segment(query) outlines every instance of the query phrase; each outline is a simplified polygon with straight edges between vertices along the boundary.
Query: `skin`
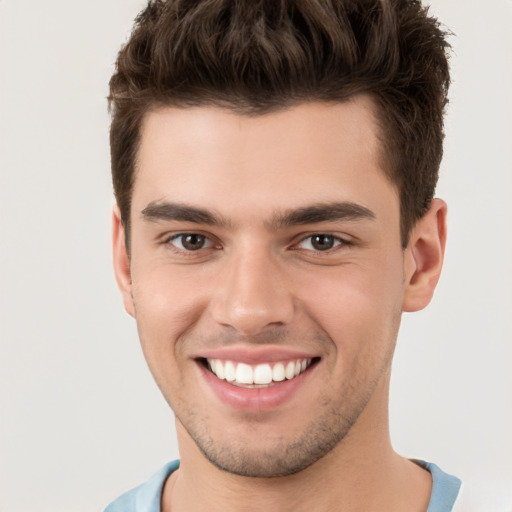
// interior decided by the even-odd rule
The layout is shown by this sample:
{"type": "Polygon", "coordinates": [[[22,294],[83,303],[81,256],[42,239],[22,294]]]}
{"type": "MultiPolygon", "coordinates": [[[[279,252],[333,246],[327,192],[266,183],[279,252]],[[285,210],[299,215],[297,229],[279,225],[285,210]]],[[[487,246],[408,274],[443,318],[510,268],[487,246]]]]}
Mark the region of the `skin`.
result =
{"type": "Polygon", "coordinates": [[[441,271],[444,250],[446,205],[438,199],[415,227],[406,250],[401,249],[398,191],[383,173],[372,100],[361,95],[348,103],[308,103],[262,116],[247,117],[214,107],[164,108],[148,114],[143,125],[131,210],[130,255],[126,251],[124,228],[116,207],[113,217],[114,260],[116,275],[128,313],[136,318],[143,351],[156,382],[175,413],[182,466],[165,483],[162,505],[164,511],[206,510],[425,511],[431,490],[431,475],[393,452],[389,438],[387,408],[391,363],[402,312],[425,308],[431,298],[441,271]],[[228,348],[245,353],[284,351],[312,354],[318,362],[305,374],[301,388],[278,407],[240,410],[220,400],[209,385],[198,359],[210,351],[228,348]],[[195,251],[183,246],[183,233],[202,235],[206,244],[195,251]],[[328,235],[334,247],[322,251],[311,243],[314,235],[328,235]],[[315,215],[307,222],[296,213],[314,206],[315,215]],[[215,223],[207,216],[189,216],[192,207],[215,218],[215,223]],[[366,214],[346,215],[347,204],[366,214]]]}

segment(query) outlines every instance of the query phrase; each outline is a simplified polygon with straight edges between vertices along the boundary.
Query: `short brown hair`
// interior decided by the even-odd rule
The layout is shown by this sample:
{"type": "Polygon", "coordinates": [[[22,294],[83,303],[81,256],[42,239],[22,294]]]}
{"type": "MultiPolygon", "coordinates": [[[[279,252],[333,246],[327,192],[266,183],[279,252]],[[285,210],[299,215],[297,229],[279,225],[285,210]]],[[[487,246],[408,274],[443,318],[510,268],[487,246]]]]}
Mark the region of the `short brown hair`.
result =
{"type": "Polygon", "coordinates": [[[109,106],[112,112],[111,137],[111,156],[114,191],[128,233],[132,192],[141,124],[145,114],[152,109],[167,105],[182,107],[212,105],[228,108],[245,115],[256,115],[299,103],[311,101],[343,101],[357,94],[368,93],[376,101],[385,172],[396,185],[400,196],[402,245],[406,246],[411,228],[427,210],[434,196],[442,154],[444,112],[449,84],[448,45],[445,32],[418,0],[151,0],[137,18],[130,38],[119,52],[115,72],[110,81],[109,106]]]}

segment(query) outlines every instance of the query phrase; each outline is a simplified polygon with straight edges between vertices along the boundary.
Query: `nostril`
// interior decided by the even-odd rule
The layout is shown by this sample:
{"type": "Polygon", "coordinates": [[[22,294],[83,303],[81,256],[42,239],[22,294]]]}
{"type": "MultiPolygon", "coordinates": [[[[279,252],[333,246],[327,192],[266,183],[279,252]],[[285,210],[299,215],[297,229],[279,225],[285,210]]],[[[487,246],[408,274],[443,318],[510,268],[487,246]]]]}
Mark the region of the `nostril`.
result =
{"type": "Polygon", "coordinates": [[[246,259],[237,261],[229,270],[230,272],[218,287],[210,303],[210,311],[214,319],[219,325],[232,327],[238,332],[245,335],[254,335],[264,331],[268,326],[275,327],[287,325],[292,321],[295,311],[294,297],[289,291],[288,287],[283,285],[279,280],[273,277],[271,270],[260,268],[255,271],[254,266],[254,257],[250,256],[246,259]]]}

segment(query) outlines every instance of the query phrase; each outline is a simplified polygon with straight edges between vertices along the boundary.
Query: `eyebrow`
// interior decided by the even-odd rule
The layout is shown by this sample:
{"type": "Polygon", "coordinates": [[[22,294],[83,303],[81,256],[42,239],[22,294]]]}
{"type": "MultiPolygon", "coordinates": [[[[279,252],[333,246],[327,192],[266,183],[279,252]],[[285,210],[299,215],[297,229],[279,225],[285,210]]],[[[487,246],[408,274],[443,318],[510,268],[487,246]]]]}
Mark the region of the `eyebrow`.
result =
{"type": "MultiPolygon", "coordinates": [[[[343,220],[348,221],[355,221],[367,219],[372,220],[376,218],[375,213],[364,206],[351,202],[336,202],[332,203],[321,203],[289,210],[276,214],[267,225],[270,229],[274,230],[295,225],[300,225],[343,220]]],[[[231,225],[229,221],[211,211],[201,208],[179,203],[172,203],[164,201],[152,201],[140,212],[146,221],[181,221],[223,227],[231,225]]]]}
{"type": "Polygon", "coordinates": [[[277,229],[284,227],[296,225],[310,224],[343,220],[348,221],[357,221],[366,219],[373,220],[377,217],[374,212],[364,206],[351,202],[335,202],[333,203],[321,203],[296,209],[288,210],[275,216],[272,220],[270,224],[272,228],[277,229]]]}
{"type": "Polygon", "coordinates": [[[168,221],[180,221],[217,226],[225,226],[229,224],[226,220],[217,215],[212,212],[205,209],[178,203],[172,203],[160,201],[152,201],[141,212],[144,219],[150,221],[157,221],[161,220],[168,221]]]}

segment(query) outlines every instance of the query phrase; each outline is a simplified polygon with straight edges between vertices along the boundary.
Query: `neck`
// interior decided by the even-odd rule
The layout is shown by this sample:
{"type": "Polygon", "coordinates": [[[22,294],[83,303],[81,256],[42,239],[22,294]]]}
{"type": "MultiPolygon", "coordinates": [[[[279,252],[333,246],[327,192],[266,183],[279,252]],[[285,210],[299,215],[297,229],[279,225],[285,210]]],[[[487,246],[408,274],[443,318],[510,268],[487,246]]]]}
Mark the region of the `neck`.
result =
{"type": "MultiPolygon", "coordinates": [[[[387,418],[387,405],[383,410],[377,411],[387,400],[374,396],[349,433],[330,453],[306,469],[290,476],[274,478],[253,478],[234,475],[218,469],[204,457],[181,424],[177,421],[177,427],[181,458],[180,469],[171,476],[165,486],[162,500],[163,512],[230,511],[258,512],[262,510],[286,512],[311,511],[319,512],[344,511],[350,512],[393,511],[424,512],[427,508],[431,490],[431,478],[428,472],[396,454],[391,447],[387,418]],[[376,413],[382,421],[375,423],[376,413]]],[[[387,395],[388,385],[376,392],[387,395]]]]}

